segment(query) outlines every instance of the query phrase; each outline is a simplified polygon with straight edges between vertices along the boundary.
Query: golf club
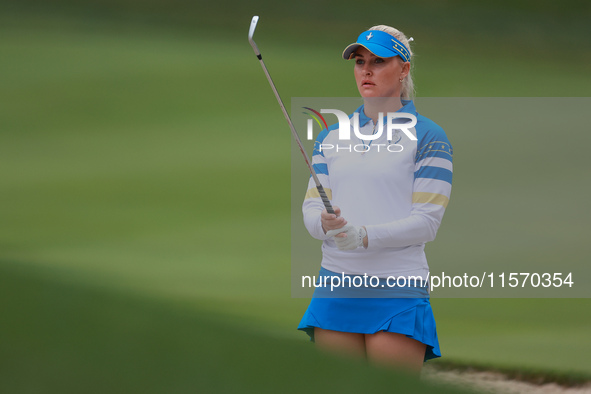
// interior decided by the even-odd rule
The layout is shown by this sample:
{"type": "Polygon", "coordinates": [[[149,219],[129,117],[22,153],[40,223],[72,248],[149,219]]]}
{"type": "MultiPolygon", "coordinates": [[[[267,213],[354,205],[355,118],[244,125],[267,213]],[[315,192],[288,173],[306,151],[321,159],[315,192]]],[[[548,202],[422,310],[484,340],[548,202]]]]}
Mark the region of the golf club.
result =
{"type": "Polygon", "coordinates": [[[303,156],[315,183],[317,189],[325,207],[328,213],[334,214],[334,211],[322,185],[319,180],[309,158],[302,145],[301,141],[289,116],[286,110],[278,92],[262,58],[262,56],[256,44],[253,39],[254,32],[256,28],[259,18],[258,16],[253,16],[250,26],[248,39],[259,61],[268,80],[285,117],[290,127],[293,136],[303,156]]]}

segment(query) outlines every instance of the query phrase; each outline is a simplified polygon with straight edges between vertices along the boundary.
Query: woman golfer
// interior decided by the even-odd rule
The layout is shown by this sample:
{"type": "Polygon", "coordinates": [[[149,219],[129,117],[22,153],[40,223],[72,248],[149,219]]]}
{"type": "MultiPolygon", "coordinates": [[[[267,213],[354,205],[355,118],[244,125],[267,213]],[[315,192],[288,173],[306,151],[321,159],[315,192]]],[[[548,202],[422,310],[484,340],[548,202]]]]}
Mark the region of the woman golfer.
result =
{"type": "Polygon", "coordinates": [[[366,357],[375,363],[392,365],[414,371],[420,371],[424,361],[441,356],[427,285],[429,269],[424,251],[425,243],[434,240],[450,197],[452,176],[452,148],[442,128],[429,119],[418,114],[412,100],[414,90],[411,75],[412,54],[408,40],[403,33],[389,26],[378,25],[360,34],[356,42],[344,48],[343,59],[355,61],[354,78],[364,103],[350,117],[352,131],[348,140],[341,137],[338,123],[318,135],[313,154],[313,164],[323,185],[334,206],[335,214],[328,214],[311,179],[303,205],[304,224],[313,237],[323,241],[319,284],[298,328],[307,332],[319,348],[366,357]]]}

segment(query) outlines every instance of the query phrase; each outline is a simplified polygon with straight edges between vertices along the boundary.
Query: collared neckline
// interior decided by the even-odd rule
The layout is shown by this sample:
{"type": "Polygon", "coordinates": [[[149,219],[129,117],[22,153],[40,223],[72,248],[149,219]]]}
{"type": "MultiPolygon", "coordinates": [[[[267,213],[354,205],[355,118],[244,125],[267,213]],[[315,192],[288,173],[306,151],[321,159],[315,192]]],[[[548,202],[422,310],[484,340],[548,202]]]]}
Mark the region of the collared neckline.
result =
{"type": "MultiPolygon", "coordinates": [[[[401,100],[402,106],[397,112],[410,113],[416,116],[417,112],[412,100],[401,100]]],[[[359,124],[361,127],[365,126],[368,122],[373,120],[365,114],[364,109],[364,104],[354,111],[359,113],[359,124]]],[[[384,122],[386,117],[382,118],[382,122],[384,122]]]]}

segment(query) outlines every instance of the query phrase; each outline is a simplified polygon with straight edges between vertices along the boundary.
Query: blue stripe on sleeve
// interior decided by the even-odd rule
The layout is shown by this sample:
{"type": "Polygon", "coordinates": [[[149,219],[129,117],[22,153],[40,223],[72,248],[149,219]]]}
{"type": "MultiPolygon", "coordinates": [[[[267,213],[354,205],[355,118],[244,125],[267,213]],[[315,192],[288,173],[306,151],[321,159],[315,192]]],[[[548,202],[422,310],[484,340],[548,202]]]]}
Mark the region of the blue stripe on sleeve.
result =
{"type": "Polygon", "coordinates": [[[418,162],[428,157],[435,157],[447,159],[452,161],[453,153],[453,149],[450,144],[446,141],[434,141],[427,144],[420,149],[417,153],[415,161],[418,162]]]}
{"type": "Polygon", "coordinates": [[[313,156],[320,155],[323,157],[324,157],[324,152],[320,150],[321,142],[316,141],[314,147],[313,152],[313,156]]]}
{"type": "Polygon", "coordinates": [[[326,137],[328,136],[329,132],[333,127],[332,125],[328,130],[324,129],[318,136],[315,142],[313,152],[313,156],[318,155],[320,155],[324,157],[324,152],[320,151],[320,147],[326,137]]]}
{"type": "Polygon", "coordinates": [[[323,163],[319,163],[321,164],[315,164],[314,163],[313,168],[317,175],[320,174],[328,175],[328,169],[327,164],[323,163]]]}
{"type": "Polygon", "coordinates": [[[450,161],[452,161],[452,156],[448,151],[438,150],[431,150],[429,151],[425,151],[418,155],[416,160],[417,162],[430,157],[441,158],[446,159],[450,161]]]}
{"type": "Polygon", "coordinates": [[[445,181],[451,184],[452,182],[452,172],[446,169],[440,167],[430,166],[422,166],[419,170],[415,172],[415,179],[420,178],[424,178],[435,179],[445,181]]]}

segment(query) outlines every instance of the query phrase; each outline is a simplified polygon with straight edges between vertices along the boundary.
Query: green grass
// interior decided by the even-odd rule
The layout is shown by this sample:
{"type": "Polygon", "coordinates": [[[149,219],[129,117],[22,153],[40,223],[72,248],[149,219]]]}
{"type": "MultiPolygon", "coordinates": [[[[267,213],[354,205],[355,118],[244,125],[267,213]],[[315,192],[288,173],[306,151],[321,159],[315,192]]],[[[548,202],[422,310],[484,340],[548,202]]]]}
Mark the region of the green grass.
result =
{"type": "Polygon", "coordinates": [[[180,304],[171,304],[155,298],[135,297],[124,291],[98,289],[93,287],[60,283],[43,269],[28,269],[2,263],[0,267],[0,297],[4,300],[0,308],[4,324],[0,325],[2,340],[0,344],[0,391],[10,393],[127,393],[131,392],[154,393],[193,393],[198,392],[227,393],[295,393],[305,391],[335,391],[349,393],[390,388],[394,379],[398,389],[414,393],[438,391],[444,393],[456,392],[420,382],[415,378],[369,366],[356,360],[344,360],[318,353],[310,346],[303,346],[293,341],[274,337],[263,332],[246,329],[238,324],[229,325],[217,316],[180,304]]]}
{"type": "Polygon", "coordinates": [[[586,350],[589,346],[587,334],[591,325],[591,316],[586,312],[590,304],[589,299],[433,299],[432,302],[436,316],[442,351],[452,360],[464,363],[477,365],[482,364],[524,372],[533,371],[544,371],[585,376],[591,380],[591,371],[586,360],[586,350]]]}
{"type": "MultiPolygon", "coordinates": [[[[199,382],[215,391],[237,391],[242,383],[262,387],[260,393],[277,386],[303,389],[287,371],[305,366],[320,389],[336,373],[331,360],[315,355],[303,334],[294,331],[308,300],[290,298],[290,135],[262,72],[247,43],[245,31],[214,34],[138,25],[20,15],[19,19],[6,19],[0,30],[0,72],[5,76],[2,87],[0,165],[4,170],[0,185],[3,207],[0,213],[0,258],[2,262],[3,336],[0,358],[4,386],[15,392],[36,392],[41,383],[64,393],[59,371],[69,371],[71,393],[92,383],[98,392],[114,388],[95,376],[116,374],[121,388],[142,387],[156,392],[169,385],[181,393],[199,382]],[[228,362],[226,345],[256,355],[255,363],[243,358],[228,362]],[[285,369],[257,350],[270,343],[269,355],[286,362],[285,369]],[[238,377],[235,383],[221,373],[224,361],[238,377]],[[254,368],[258,362],[273,372],[261,376],[254,368]],[[217,331],[238,338],[225,345],[217,331]],[[30,379],[31,370],[39,371],[39,380],[30,379]]],[[[583,356],[591,350],[586,334],[591,326],[588,300],[475,300],[433,299],[442,348],[448,360],[507,368],[578,374],[590,373],[583,356]]],[[[434,38],[420,46],[416,76],[420,96],[585,96],[590,91],[591,77],[583,65],[571,64],[567,73],[559,60],[542,58],[534,49],[507,62],[466,39],[463,47],[443,47],[434,38]]],[[[290,46],[283,45],[280,28],[262,20],[256,38],[288,107],[289,97],[356,96],[349,63],[338,61],[339,49],[289,37],[290,46]]],[[[479,155],[470,149],[487,139],[479,134],[452,137],[457,154],[458,184],[438,242],[430,246],[435,262],[460,243],[472,225],[470,219],[479,209],[477,195],[498,202],[494,189],[519,194],[520,175],[503,182],[490,172],[492,184],[474,183],[460,176],[475,168],[479,155]]],[[[585,214],[560,216],[561,207],[532,203],[512,231],[528,232],[525,243],[501,256],[530,258],[544,254],[551,240],[581,259],[588,246],[571,240],[562,229],[576,228],[581,239],[585,214]],[[541,208],[546,209],[556,227],[533,234],[541,208]]],[[[547,192],[560,202],[560,189],[581,187],[575,174],[587,174],[584,160],[570,172],[569,163],[543,166],[557,177],[565,173],[559,188],[547,192]]],[[[467,262],[490,250],[490,242],[482,238],[465,258],[467,262]]],[[[561,152],[578,152],[585,146],[584,134],[576,134],[574,146],[560,146],[561,152]]],[[[529,152],[522,160],[543,161],[539,152],[529,152]]],[[[360,385],[379,371],[364,370],[360,385]]],[[[508,152],[509,162],[517,161],[514,151],[508,152]]],[[[334,43],[338,37],[328,35],[326,43],[334,43]]],[[[519,44],[506,50],[519,54],[519,44]]]]}

